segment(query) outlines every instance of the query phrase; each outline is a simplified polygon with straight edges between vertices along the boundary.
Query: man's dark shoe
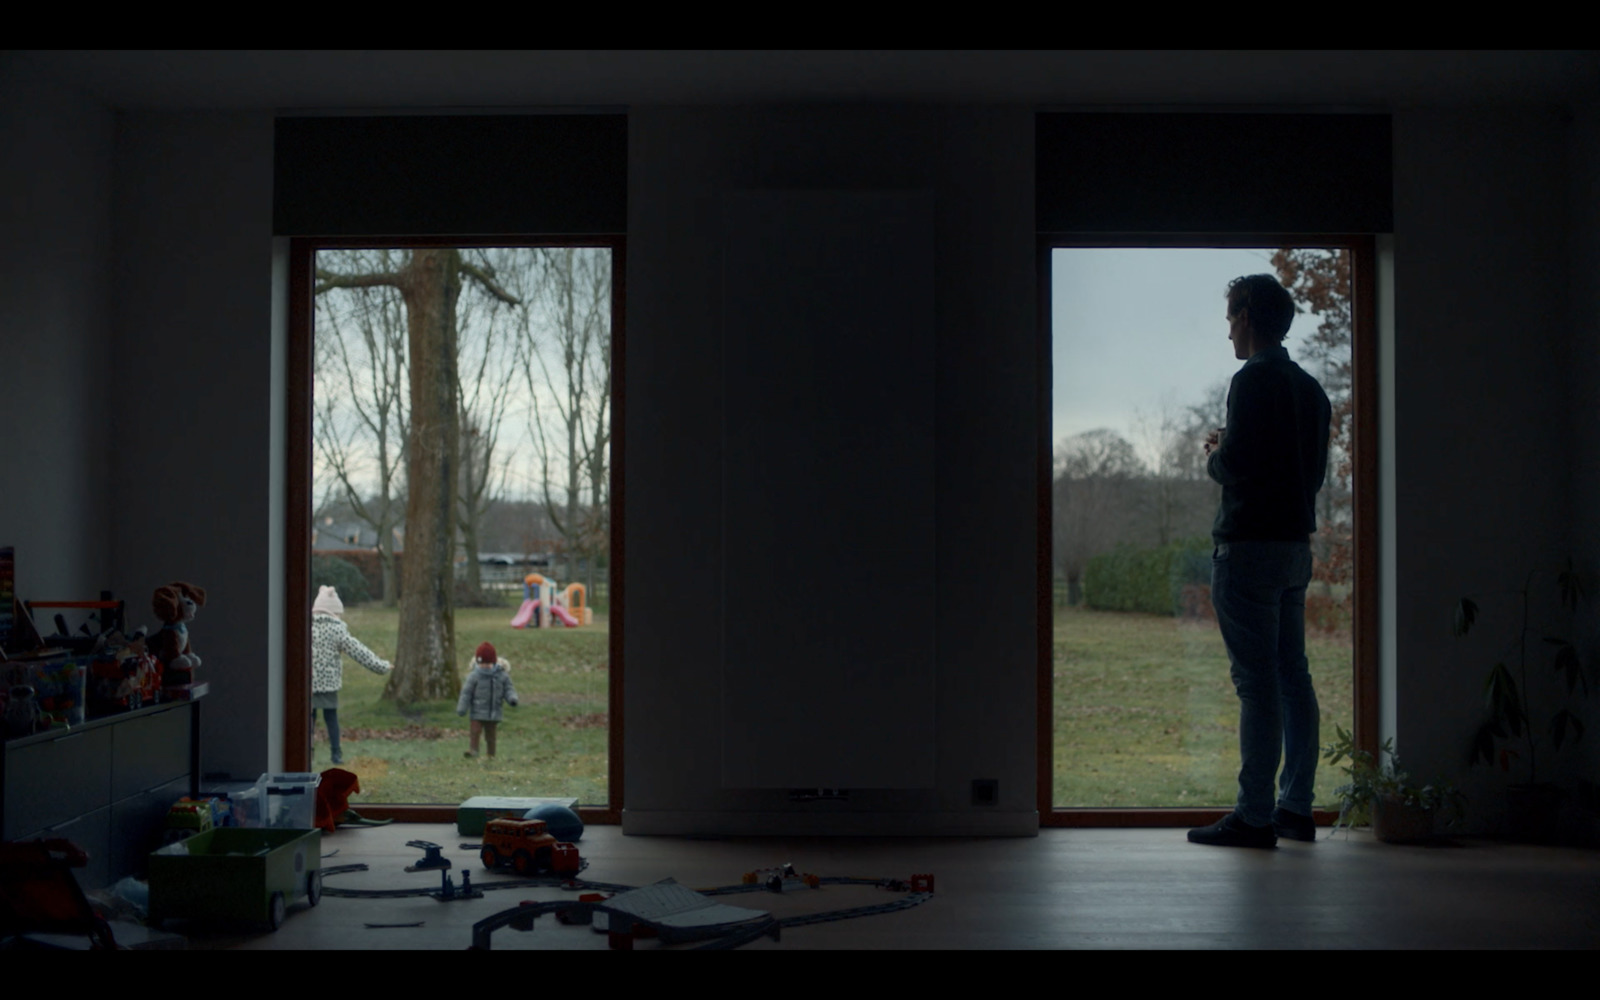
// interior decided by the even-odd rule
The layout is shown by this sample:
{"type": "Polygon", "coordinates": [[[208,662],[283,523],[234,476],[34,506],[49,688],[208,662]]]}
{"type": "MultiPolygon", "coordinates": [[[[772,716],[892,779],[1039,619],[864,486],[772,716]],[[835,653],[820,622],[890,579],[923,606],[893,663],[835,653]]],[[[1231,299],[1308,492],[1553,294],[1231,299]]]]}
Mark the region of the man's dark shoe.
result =
{"type": "Polygon", "coordinates": [[[1272,827],[1278,837],[1308,842],[1315,842],[1317,835],[1317,829],[1313,818],[1277,808],[1272,815],[1272,827]]]}
{"type": "Polygon", "coordinates": [[[1235,814],[1231,813],[1216,823],[1207,827],[1192,829],[1188,832],[1189,842],[1219,846],[1265,848],[1276,848],[1277,835],[1271,826],[1254,826],[1245,823],[1235,814]]]}

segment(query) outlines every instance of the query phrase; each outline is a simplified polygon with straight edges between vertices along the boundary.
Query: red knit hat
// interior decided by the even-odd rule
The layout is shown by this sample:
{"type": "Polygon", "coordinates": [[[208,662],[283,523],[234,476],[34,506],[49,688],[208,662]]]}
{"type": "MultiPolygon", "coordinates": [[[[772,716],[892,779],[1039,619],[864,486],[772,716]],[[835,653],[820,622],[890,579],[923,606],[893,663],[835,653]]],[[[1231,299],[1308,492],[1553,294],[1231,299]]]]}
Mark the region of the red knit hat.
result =
{"type": "Polygon", "coordinates": [[[494,646],[488,642],[484,642],[476,649],[475,658],[477,662],[493,664],[498,662],[497,652],[494,646]]]}

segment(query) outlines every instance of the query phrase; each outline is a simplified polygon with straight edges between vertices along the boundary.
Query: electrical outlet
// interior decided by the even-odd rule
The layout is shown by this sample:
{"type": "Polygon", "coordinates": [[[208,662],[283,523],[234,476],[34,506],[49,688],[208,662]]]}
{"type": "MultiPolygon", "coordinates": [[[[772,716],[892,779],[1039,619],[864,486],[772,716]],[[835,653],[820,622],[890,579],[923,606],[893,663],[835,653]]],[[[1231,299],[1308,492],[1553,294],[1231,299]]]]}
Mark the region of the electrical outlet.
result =
{"type": "Polygon", "coordinates": [[[974,779],[972,783],[972,803],[976,805],[991,806],[998,804],[998,781],[994,779],[974,779]]]}
{"type": "Polygon", "coordinates": [[[823,801],[848,801],[849,795],[849,790],[816,788],[817,789],[801,789],[791,790],[788,795],[790,801],[800,802],[823,801]]]}

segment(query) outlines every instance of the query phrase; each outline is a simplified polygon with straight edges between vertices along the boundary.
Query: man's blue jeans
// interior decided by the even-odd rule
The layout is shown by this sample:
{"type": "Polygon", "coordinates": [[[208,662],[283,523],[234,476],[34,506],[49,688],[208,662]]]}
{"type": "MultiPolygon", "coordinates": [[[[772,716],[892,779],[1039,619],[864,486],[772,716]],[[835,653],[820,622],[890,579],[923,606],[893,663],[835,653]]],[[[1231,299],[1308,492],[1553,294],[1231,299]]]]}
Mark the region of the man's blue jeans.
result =
{"type": "Polygon", "coordinates": [[[1258,826],[1270,825],[1274,802],[1274,780],[1282,757],[1281,793],[1276,803],[1283,809],[1306,816],[1312,815],[1313,786],[1319,749],[1319,710],[1306,657],[1304,632],[1305,596],[1313,568],[1310,547],[1306,542],[1238,541],[1216,545],[1212,567],[1212,601],[1231,663],[1231,675],[1240,700],[1241,767],[1236,812],[1244,822],[1258,826]]]}

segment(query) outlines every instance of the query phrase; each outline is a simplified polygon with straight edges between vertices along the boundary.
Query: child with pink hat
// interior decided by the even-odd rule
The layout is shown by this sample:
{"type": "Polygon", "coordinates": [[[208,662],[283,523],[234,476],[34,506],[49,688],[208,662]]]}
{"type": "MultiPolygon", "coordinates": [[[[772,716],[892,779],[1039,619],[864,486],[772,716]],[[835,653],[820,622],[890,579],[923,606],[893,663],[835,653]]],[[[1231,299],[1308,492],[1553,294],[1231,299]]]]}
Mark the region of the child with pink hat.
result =
{"type": "Polygon", "coordinates": [[[343,763],[338,715],[339,697],[343,676],[342,655],[346,655],[373,673],[386,674],[393,668],[391,664],[377,655],[352,635],[343,619],[344,607],[335,587],[324,585],[320,589],[313,605],[312,626],[312,671],[311,734],[314,738],[317,709],[322,709],[328,733],[332,761],[336,766],[343,763]]]}

